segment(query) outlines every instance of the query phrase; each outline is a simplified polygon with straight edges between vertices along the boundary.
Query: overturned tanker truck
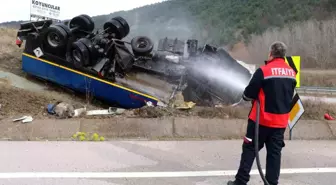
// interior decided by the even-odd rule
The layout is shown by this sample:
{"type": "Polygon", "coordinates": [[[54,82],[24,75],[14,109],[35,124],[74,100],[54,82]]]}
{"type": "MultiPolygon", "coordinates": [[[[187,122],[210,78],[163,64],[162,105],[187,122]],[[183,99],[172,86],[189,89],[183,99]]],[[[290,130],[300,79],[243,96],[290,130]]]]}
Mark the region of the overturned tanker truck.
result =
{"type": "Polygon", "coordinates": [[[185,41],[174,39],[164,38],[160,40],[156,50],[151,39],[145,36],[138,36],[129,41],[123,39],[130,33],[130,27],[123,17],[115,17],[106,22],[101,29],[97,29],[91,17],[87,15],[79,15],[69,21],[61,23],[54,23],[50,20],[22,23],[17,35],[16,45],[20,46],[25,40],[25,47],[22,56],[22,69],[29,74],[83,93],[90,93],[97,98],[123,108],[140,108],[150,101],[154,105],[167,105],[177,92],[182,92],[185,101],[192,101],[199,105],[206,106],[212,106],[218,104],[232,104],[239,101],[245,86],[250,80],[252,73],[236,61],[223,49],[217,48],[207,44],[202,47],[198,47],[198,41],[192,39],[185,41]]]}

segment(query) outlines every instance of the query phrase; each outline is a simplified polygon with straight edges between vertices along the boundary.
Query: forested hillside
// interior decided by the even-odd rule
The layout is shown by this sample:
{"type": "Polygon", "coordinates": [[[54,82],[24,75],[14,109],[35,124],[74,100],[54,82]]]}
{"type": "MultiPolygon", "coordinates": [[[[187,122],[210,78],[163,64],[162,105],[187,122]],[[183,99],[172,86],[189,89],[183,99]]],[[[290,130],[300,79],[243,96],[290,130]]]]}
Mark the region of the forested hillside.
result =
{"type": "Polygon", "coordinates": [[[138,34],[147,35],[153,37],[171,36],[188,37],[195,37],[204,41],[219,44],[227,44],[243,39],[247,39],[251,33],[255,33],[259,34],[271,27],[282,27],[289,23],[307,20],[311,18],[321,19],[325,19],[331,16],[336,9],[336,1],[334,0],[235,0],[172,0],[165,2],[139,8],[125,12],[116,12],[109,15],[96,17],[97,23],[100,24],[112,17],[116,15],[121,15],[125,17],[132,27],[131,29],[133,34],[138,34]]]}

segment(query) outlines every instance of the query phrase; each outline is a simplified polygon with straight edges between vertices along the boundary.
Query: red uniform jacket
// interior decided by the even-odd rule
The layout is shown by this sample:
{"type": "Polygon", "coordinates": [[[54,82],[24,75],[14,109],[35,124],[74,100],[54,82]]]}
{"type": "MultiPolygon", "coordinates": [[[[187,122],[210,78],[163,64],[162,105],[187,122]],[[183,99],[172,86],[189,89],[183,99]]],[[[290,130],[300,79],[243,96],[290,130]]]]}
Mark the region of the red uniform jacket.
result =
{"type": "Polygon", "coordinates": [[[253,75],[248,85],[244,90],[243,99],[247,101],[253,101],[251,110],[249,115],[249,119],[256,121],[256,99],[259,99],[260,103],[260,115],[259,124],[265,126],[275,128],[286,128],[288,124],[289,116],[290,109],[293,96],[296,85],[296,74],[294,70],[286,63],[284,58],[276,58],[267,62],[267,64],[257,69],[253,75]]]}

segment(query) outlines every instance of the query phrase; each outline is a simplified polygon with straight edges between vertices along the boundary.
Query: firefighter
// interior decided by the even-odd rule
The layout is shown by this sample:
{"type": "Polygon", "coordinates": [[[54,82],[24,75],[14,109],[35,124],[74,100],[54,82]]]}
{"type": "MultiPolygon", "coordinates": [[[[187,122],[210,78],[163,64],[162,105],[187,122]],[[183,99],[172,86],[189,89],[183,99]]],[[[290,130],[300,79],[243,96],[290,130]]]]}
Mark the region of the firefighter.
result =
{"type": "Polygon", "coordinates": [[[266,146],[267,154],[266,161],[266,174],[265,176],[270,185],[278,185],[278,180],[280,175],[281,157],[281,153],[282,149],[285,145],[284,140],[284,135],[288,122],[292,99],[296,85],[296,72],[285,62],[286,50],[286,45],[281,42],[275,42],[270,47],[269,58],[264,65],[257,69],[253,75],[243,94],[243,100],[252,102],[252,107],[248,118],[248,122],[246,134],[243,140],[240,165],[234,181],[229,181],[226,185],[246,185],[250,178],[249,174],[255,158],[254,139],[254,135],[256,120],[256,100],[260,100],[259,137],[259,150],[266,146]]]}

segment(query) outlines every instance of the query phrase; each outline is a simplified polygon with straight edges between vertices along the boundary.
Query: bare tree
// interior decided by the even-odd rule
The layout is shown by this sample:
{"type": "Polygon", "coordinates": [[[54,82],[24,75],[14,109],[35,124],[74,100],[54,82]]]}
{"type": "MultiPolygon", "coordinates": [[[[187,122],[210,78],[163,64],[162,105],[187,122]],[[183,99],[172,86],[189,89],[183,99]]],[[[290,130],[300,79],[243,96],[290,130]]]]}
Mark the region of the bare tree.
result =
{"type": "Polygon", "coordinates": [[[269,45],[277,40],[284,42],[288,47],[288,55],[298,55],[302,56],[301,63],[302,68],[326,69],[335,68],[336,66],[335,58],[336,56],[336,40],[335,42],[336,34],[336,19],[332,19],[323,21],[310,20],[305,22],[292,24],[282,29],[276,28],[269,29],[261,35],[252,35],[251,40],[247,47],[250,54],[252,62],[258,64],[264,61],[267,56],[262,55],[264,54],[267,55],[269,45]]]}

